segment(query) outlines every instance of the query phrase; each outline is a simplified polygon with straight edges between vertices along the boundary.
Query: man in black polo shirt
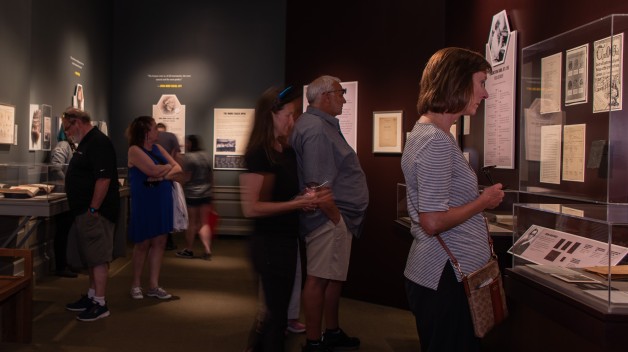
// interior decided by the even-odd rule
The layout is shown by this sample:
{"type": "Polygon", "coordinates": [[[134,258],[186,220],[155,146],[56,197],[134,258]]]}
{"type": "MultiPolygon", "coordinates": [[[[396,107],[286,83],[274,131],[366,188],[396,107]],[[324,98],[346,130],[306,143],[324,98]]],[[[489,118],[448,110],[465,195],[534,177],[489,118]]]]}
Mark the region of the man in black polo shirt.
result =
{"type": "Polygon", "coordinates": [[[113,146],[108,137],[91,125],[91,119],[88,113],[75,108],[67,108],[63,115],[62,121],[65,132],[69,139],[79,144],[69,164],[65,180],[65,185],[70,211],[76,216],[68,236],[68,264],[74,267],[87,267],[90,286],[88,292],[77,301],[66,305],[67,310],[81,312],[76,319],[83,321],[93,321],[110,315],[105,299],[105,293],[108,276],[108,270],[113,254],[113,236],[119,208],[119,191],[116,156],[113,146]]]}

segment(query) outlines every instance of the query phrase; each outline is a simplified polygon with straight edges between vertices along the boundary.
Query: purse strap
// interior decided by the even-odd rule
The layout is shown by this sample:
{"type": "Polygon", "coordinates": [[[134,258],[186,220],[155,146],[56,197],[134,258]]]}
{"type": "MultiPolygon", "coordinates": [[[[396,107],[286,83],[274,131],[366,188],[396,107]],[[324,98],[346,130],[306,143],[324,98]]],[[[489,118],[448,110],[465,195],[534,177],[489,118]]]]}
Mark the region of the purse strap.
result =
{"type": "MultiPolygon", "coordinates": [[[[450,258],[456,270],[460,273],[461,277],[465,277],[466,275],[462,271],[459,263],[456,258],[445,243],[443,239],[441,238],[440,234],[435,235],[435,236],[450,258]]],[[[490,235],[490,233],[487,218],[482,215],[486,227],[490,253],[491,251],[491,258],[496,258],[496,256],[493,247],[493,241],[490,235]]]]}

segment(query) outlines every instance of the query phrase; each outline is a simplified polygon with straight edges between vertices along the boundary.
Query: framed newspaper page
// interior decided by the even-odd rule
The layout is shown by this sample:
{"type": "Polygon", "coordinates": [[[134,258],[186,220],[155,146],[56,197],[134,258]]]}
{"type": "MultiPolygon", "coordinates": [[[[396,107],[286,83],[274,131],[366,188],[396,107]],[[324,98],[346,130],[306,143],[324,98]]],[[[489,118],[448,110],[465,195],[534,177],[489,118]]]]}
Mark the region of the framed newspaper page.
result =
{"type": "Polygon", "coordinates": [[[402,140],[402,129],[403,111],[386,111],[382,112],[373,112],[373,153],[402,153],[403,149],[402,140]]]}

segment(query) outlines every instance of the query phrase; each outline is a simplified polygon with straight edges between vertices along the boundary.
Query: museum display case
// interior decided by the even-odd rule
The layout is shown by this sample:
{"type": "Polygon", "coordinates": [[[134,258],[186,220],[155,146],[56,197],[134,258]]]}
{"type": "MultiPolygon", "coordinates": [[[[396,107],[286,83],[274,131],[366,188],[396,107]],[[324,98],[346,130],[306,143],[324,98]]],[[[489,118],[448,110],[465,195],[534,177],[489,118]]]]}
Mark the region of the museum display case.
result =
{"type": "MultiPolygon", "coordinates": [[[[0,164],[0,216],[51,216],[68,210],[65,192],[65,174],[69,165],[65,164],[55,165],[51,164],[21,163],[14,163],[10,164],[0,164]]],[[[119,167],[118,172],[121,196],[128,196],[128,167],[119,167]]]]}
{"type": "Polygon", "coordinates": [[[405,226],[410,227],[411,225],[411,221],[408,213],[407,202],[406,184],[402,183],[397,183],[396,190],[396,203],[397,201],[396,210],[396,222],[405,226]]]}
{"type": "Polygon", "coordinates": [[[620,204],[517,204],[513,207],[516,223],[514,231],[515,245],[512,249],[514,255],[512,271],[552,290],[562,294],[600,313],[628,314],[628,272],[624,272],[624,264],[628,264],[628,205],[620,204]]]}
{"type": "Polygon", "coordinates": [[[505,271],[504,283],[509,305],[510,346],[519,350],[543,350],[548,347],[545,341],[561,341],[559,350],[613,351],[624,350],[628,344],[628,337],[625,333],[628,328],[628,277],[625,272],[628,237],[628,204],[515,204],[514,209],[514,231],[515,243],[511,250],[513,267],[505,271]],[[517,331],[527,331],[525,335],[518,334],[517,331]]]}
{"type": "Polygon", "coordinates": [[[17,164],[0,164],[0,198],[11,199],[32,199],[36,200],[60,198],[59,193],[63,193],[63,184],[67,165],[35,164],[17,164]]]}
{"type": "Polygon", "coordinates": [[[628,115],[623,104],[623,83],[626,79],[624,68],[624,38],[628,29],[628,15],[611,15],[522,49],[521,60],[519,145],[520,149],[520,180],[519,191],[568,199],[608,203],[628,203],[628,189],[625,185],[628,168],[628,144],[624,142],[625,132],[628,128],[628,115]]]}
{"type": "Polygon", "coordinates": [[[611,15],[522,49],[520,62],[519,195],[524,202],[513,204],[513,227],[512,268],[505,271],[505,289],[511,305],[510,324],[512,331],[529,331],[537,338],[531,339],[515,333],[511,334],[511,345],[526,350],[544,349],[543,341],[550,339],[561,341],[561,349],[576,349],[593,351],[624,350],[628,344],[628,285],[626,271],[628,247],[628,188],[626,184],[628,169],[628,145],[625,141],[625,132],[628,128],[628,116],[623,106],[624,58],[624,38],[628,28],[628,15],[611,15]]]}
{"type": "Polygon", "coordinates": [[[626,75],[623,70],[625,33],[628,28],[628,15],[611,15],[522,49],[521,57],[520,193],[554,197],[557,204],[515,204],[513,212],[515,223],[513,237],[515,253],[518,242],[537,245],[526,249],[525,255],[514,253],[513,270],[544,282],[552,287],[603,311],[628,313],[619,292],[615,292],[610,270],[620,262],[614,258],[628,242],[628,187],[624,186],[628,167],[628,144],[622,141],[628,126],[628,117],[623,106],[623,82],[626,75]],[[586,290],[576,289],[572,282],[558,280],[555,273],[532,269],[545,266],[565,268],[600,267],[608,276],[596,278],[603,284],[590,286],[605,287],[604,293],[596,296],[586,290]],[[599,260],[596,264],[587,251],[593,251],[599,260]]]}

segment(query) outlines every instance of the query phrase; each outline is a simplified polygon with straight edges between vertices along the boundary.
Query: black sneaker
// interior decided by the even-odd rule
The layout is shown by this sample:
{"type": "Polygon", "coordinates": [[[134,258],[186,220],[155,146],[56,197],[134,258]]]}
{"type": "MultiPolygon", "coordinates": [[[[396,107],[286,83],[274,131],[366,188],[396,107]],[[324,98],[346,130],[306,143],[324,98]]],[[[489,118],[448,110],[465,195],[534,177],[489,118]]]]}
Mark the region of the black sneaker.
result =
{"type": "Polygon", "coordinates": [[[178,257],[187,258],[193,258],[194,256],[193,252],[187,249],[185,249],[183,250],[176,253],[176,254],[178,257]]]}
{"type": "Polygon", "coordinates": [[[80,299],[77,301],[66,305],[66,310],[73,311],[84,311],[91,307],[94,303],[87,295],[82,295],[80,299]]]}
{"type": "Polygon", "coordinates": [[[353,337],[348,336],[343,330],[339,328],[337,332],[332,332],[328,330],[325,331],[322,338],[323,343],[327,345],[330,349],[334,351],[353,350],[359,349],[360,345],[360,341],[359,338],[353,337]]]}
{"type": "Polygon", "coordinates": [[[333,352],[333,349],[329,348],[325,343],[321,342],[315,344],[308,342],[306,342],[306,344],[302,346],[302,352],[333,352]]]}
{"type": "Polygon", "coordinates": [[[109,317],[110,313],[106,305],[102,306],[94,301],[93,305],[89,308],[81,313],[77,316],[77,320],[88,322],[94,321],[102,318],[109,317]]]}

